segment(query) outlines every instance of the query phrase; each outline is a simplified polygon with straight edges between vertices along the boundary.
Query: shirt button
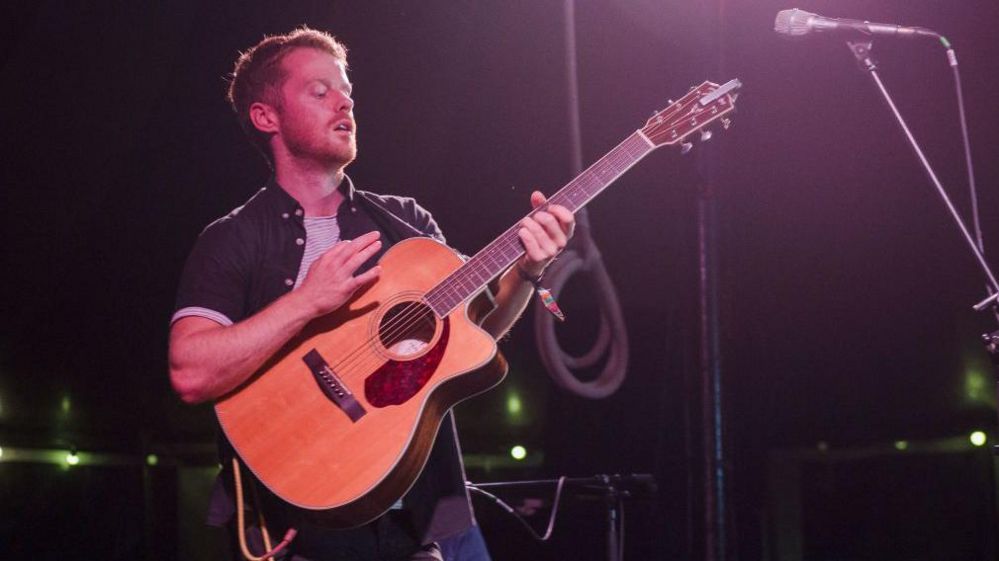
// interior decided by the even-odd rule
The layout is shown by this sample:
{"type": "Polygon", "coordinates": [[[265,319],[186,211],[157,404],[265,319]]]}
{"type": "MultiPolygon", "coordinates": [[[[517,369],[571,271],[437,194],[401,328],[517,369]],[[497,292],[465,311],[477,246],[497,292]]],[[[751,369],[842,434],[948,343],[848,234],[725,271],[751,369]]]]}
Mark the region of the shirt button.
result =
{"type": "Polygon", "coordinates": [[[305,241],[305,240],[301,238],[297,238],[295,242],[296,244],[300,246],[304,245],[305,241]]]}
{"type": "Polygon", "coordinates": [[[286,213],[282,213],[282,218],[284,219],[288,219],[290,217],[289,213],[285,212],[286,213]]]}
{"type": "Polygon", "coordinates": [[[287,277],[284,281],[284,284],[289,287],[293,286],[294,285],[294,281],[292,279],[288,278],[287,277]]]}
{"type": "Polygon", "coordinates": [[[295,210],[294,214],[299,217],[303,215],[303,210],[299,208],[295,210]]]}

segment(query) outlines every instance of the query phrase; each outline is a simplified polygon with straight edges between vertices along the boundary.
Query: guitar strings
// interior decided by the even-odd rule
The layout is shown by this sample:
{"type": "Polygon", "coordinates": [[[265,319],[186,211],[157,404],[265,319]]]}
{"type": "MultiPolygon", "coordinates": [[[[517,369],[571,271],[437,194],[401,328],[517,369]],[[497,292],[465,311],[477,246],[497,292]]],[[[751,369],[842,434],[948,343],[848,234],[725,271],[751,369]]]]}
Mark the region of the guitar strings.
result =
{"type": "MultiPolygon", "coordinates": [[[[427,316],[419,311],[428,307],[432,310],[438,306],[443,298],[448,298],[455,292],[454,285],[460,283],[459,276],[462,269],[458,268],[432,290],[430,300],[424,299],[412,302],[378,330],[378,335],[365,340],[333,366],[338,370],[341,377],[351,377],[351,371],[359,365],[357,360],[363,360],[368,353],[366,352],[376,340],[381,339],[386,347],[390,347],[411,331],[421,320],[430,320],[427,316]]],[[[470,262],[471,268],[480,266],[480,262],[470,262]]],[[[382,359],[376,355],[377,361],[382,359]]]]}
{"type": "MultiPolygon", "coordinates": [[[[506,249],[517,236],[517,227],[514,226],[496,239],[463,267],[456,270],[434,288],[425,303],[416,301],[401,311],[380,329],[378,338],[391,341],[385,345],[389,346],[408,333],[422,320],[429,319],[420,310],[428,308],[434,309],[444,302],[453,299],[454,295],[464,292],[472,292],[483,285],[474,283],[471,290],[465,282],[474,275],[478,277],[480,283],[485,279],[494,276],[485,260],[491,260],[494,265],[500,262],[499,257],[510,262],[524,251],[520,248],[514,256],[507,255],[506,249]],[[413,314],[417,314],[414,319],[413,314]]],[[[346,357],[338,364],[346,366],[354,366],[346,364],[350,357],[346,357]]],[[[371,338],[363,343],[370,344],[376,338],[371,338]]],[[[366,346],[362,344],[357,350],[363,350],[366,346]]],[[[458,302],[465,300],[461,297],[458,302]]]]}
{"type": "MultiPolygon", "coordinates": [[[[463,291],[471,292],[482,286],[473,284],[470,290],[464,279],[470,279],[474,273],[480,280],[494,276],[485,260],[491,260],[494,265],[499,262],[497,254],[508,260],[515,258],[507,255],[503,245],[509,246],[512,239],[516,237],[516,230],[511,228],[463,266],[452,273],[427,294],[428,298],[412,303],[397,314],[379,330],[380,338],[392,341],[406,334],[420,321],[428,318],[419,311],[428,307],[433,310],[463,291]],[[413,313],[419,314],[414,320],[413,313]]],[[[374,336],[363,343],[370,343],[374,341],[374,336]]],[[[347,363],[348,356],[340,364],[347,363]]],[[[362,350],[366,347],[363,345],[356,350],[362,350]]],[[[517,254],[522,254],[524,250],[519,250],[517,254]]],[[[460,298],[456,302],[461,302],[465,298],[460,298]]]]}

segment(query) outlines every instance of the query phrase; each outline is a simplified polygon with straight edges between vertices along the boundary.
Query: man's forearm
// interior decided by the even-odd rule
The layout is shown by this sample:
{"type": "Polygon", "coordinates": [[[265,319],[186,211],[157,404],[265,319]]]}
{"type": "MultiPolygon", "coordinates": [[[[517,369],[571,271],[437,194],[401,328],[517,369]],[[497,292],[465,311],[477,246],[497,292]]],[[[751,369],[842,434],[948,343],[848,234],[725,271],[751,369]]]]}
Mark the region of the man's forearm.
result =
{"type": "Polygon", "coordinates": [[[529,283],[523,280],[517,272],[515,265],[500,278],[499,287],[495,299],[496,307],[485,319],[482,324],[482,328],[498,339],[504,335],[522,314],[526,308],[534,291],[533,286],[529,283]]]}
{"type": "Polygon", "coordinates": [[[379,231],[371,231],[347,243],[338,243],[313,262],[301,286],[279,298],[262,310],[237,324],[225,327],[204,318],[192,317],[179,319],[171,329],[170,358],[171,382],[182,399],[189,403],[197,403],[222,396],[239,386],[289,340],[297,334],[314,318],[337,309],[350,299],[356,290],[377,280],[381,267],[376,266],[356,275],[358,267],[372,257],[381,247],[379,231]]]}
{"type": "Polygon", "coordinates": [[[302,330],[315,313],[296,291],[283,296],[253,316],[230,326],[222,326],[210,320],[197,317],[181,318],[172,327],[169,353],[171,382],[182,399],[188,403],[198,403],[218,398],[238,387],[289,340],[302,330]]]}

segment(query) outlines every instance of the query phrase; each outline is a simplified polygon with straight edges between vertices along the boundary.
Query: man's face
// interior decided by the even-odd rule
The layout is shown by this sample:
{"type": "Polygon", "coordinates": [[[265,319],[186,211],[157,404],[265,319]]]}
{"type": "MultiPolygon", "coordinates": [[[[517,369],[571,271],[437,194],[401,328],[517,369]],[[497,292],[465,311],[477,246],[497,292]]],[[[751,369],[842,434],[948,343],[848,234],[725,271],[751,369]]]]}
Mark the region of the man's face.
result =
{"type": "Polygon", "coordinates": [[[344,64],[328,53],[310,48],[298,48],[286,55],[282,61],[286,77],[281,87],[282,102],[278,112],[280,119],[279,139],[294,157],[314,160],[324,164],[342,167],[353,161],[356,156],[356,125],[353,118],[351,92],[352,86],[347,77],[344,64]]]}

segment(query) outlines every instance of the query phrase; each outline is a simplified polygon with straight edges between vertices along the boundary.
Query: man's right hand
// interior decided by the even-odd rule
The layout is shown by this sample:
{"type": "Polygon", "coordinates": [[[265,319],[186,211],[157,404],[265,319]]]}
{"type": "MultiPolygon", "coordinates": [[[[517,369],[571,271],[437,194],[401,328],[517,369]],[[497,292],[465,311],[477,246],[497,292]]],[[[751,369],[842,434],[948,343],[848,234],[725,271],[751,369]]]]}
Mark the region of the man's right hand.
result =
{"type": "Polygon", "coordinates": [[[315,317],[330,313],[345,304],[358,289],[375,281],[380,276],[381,266],[376,266],[363,273],[355,276],[357,269],[379,251],[382,246],[379,231],[372,231],[353,240],[340,241],[313,262],[302,284],[296,292],[312,309],[315,317]]]}

